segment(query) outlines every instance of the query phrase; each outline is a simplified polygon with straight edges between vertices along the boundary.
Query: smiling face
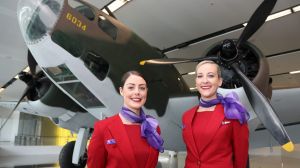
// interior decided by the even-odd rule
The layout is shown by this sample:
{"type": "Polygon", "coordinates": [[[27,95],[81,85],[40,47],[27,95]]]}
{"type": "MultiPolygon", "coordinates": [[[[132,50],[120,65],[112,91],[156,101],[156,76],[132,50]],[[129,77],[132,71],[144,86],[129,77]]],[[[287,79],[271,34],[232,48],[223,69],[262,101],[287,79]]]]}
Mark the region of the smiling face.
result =
{"type": "Polygon", "coordinates": [[[126,107],[136,113],[139,113],[141,107],[145,104],[147,96],[147,88],[146,81],[140,76],[133,74],[132,74],[128,76],[128,77],[125,81],[123,86],[118,89],[120,89],[120,93],[123,97],[124,101],[124,107],[126,107]]]}
{"type": "Polygon", "coordinates": [[[196,83],[196,87],[200,94],[201,94],[201,98],[204,100],[209,100],[217,98],[217,90],[222,84],[222,78],[220,77],[220,73],[217,64],[211,61],[203,61],[198,64],[196,70],[196,77],[195,81],[196,83]]]}

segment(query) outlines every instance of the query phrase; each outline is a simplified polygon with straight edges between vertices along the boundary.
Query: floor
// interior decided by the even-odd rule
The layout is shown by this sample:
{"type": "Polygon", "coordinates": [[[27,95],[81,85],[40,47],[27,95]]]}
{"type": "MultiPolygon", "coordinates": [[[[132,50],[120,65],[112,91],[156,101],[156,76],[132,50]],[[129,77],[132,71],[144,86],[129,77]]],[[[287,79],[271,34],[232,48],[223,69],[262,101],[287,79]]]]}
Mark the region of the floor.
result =
{"type": "MultiPolygon", "coordinates": [[[[6,146],[0,145],[0,168],[56,168],[60,166],[57,163],[59,151],[60,151],[61,147],[53,146],[6,146]]],[[[250,151],[250,167],[253,168],[299,168],[300,162],[300,144],[298,144],[295,151],[291,153],[284,152],[280,147],[269,147],[251,150],[250,151]]],[[[159,156],[159,164],[156,168],[167,168],[174,167],[183,168],[186,152],[178,152],[178,160],[177,167],[175,162],[171,163],[174,165],[170,165],[170,155],[168,154],[175,154],[169,151],[167,151],[159,156]]]]}

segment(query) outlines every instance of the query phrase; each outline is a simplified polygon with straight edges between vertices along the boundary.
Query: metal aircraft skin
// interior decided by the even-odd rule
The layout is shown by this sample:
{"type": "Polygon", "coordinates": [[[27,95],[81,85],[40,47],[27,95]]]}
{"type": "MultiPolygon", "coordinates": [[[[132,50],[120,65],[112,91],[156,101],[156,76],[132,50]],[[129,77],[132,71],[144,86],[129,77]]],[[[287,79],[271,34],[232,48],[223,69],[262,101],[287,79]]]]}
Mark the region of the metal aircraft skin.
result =
{"type": "MultiPolygon", "coordinates": [[[[22,98],[27,97],[28,101],[20,103],[17,108],[19,111],[51,118],[55,124],[79,133],[74,149],[73,163],[77,164],[82,161],[86,141],[90,137],[94,122],[118,113],[123,103],[119,91],[121,75],[130,70],[138,70],[145,76],[149,89],[147,101],[144,107],[145,112],[158,118],[163,135],[165,149],[175,151],[185,151],[185,146],[181,137],[181,117],[184,111],[198,104],[198,95],[190,90],[180,74],[173,65],[140,65],[139,61],[165,58],[164,54],[155,48],[149,45],[142,39],[119,21],[83,1],[61,0],[45,0],[37,3],[33,0],[21,0],[18,5],[18,19],[22,34],[29,49],[28,56],[28,61],[32,77],[24,75],[20,79],[27,83],[28,87],[22,98]],[[37,64],[42,71],[37,73],[34,71],[37,64]]],[[[260,51],[248,42],[243,47],[249,49],[239,61],[243,63],[242,67],[250,68],[257,67],[252,71],[245,74],[264,95],[271,98],[271,90],[268,75],[268,64],[260,51]]],[[[260,123],[257,117],[240,81],[233,71],[224,66],[225,82],[219,92],[225,94],[232,91],[236,92],[250,113],[249,127],[253,131],[260,123]],[[238,88],[231,87],[238,85],[238,88]]],[[[221,42],[212,47],[211,54],[217,54],[216,49],[223,43],[221,42]]],[[[5,107],[5,102],[0,104],[5,107]]]]}

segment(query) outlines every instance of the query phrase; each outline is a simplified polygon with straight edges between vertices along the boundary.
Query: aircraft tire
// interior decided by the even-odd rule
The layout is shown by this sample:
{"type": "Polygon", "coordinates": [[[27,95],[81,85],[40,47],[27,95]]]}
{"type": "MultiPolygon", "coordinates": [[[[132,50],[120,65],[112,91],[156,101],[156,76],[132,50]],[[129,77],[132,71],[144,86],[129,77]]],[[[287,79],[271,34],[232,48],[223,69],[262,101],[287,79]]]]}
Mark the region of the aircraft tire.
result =
{"type": "Polygon", "coordinates": [[[64,146],[61,151],[59,155],[59,164],[61,168],[84,168],[86,164],[87,159],[86,158],[88,157],[84,157],[82,160],[81,158],[78,165],[73,164],[72,161],[73,150],[75,145],[75,141],[71,141],[64,145],[64,146]]]}

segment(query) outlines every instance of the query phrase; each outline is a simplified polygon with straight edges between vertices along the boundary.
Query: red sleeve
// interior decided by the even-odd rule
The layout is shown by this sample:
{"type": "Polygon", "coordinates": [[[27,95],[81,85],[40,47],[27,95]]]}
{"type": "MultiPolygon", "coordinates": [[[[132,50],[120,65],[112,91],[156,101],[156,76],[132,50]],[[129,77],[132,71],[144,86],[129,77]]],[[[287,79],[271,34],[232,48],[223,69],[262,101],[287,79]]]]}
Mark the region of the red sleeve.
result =
{"type": "Polygon", "coordinates": [[[239,121],[234,121],[233,130],[233,142],[234,160],[234,168],[246,168],[248,157],[249,139],[249,134],[248,125],[246,124],[240,124],[239,121]]]}
{"type": "Polygon", "coordinates": [[[88,168],[101,168],[105,167],[107,158],[107,152],[104,145],[104,132],[105,128],[104,124],[100,121],[96,123],[94,127],[94,131],[91,138],[88,148],[88,157],[87,164],[88,168]]]}

